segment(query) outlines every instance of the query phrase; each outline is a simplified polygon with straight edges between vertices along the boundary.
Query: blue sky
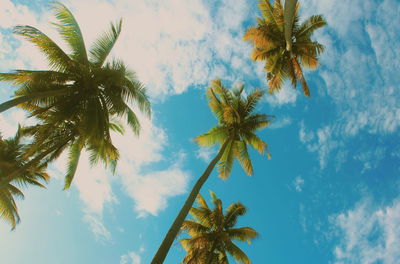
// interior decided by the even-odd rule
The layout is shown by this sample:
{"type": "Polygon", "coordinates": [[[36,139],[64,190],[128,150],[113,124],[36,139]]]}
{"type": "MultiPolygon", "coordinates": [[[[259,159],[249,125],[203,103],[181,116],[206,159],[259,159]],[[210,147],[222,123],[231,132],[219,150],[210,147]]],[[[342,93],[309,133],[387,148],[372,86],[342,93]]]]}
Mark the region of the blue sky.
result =
{"type": "MultiPolygon", "coordinates": [[[[236,164],[230,178],[224,182],[213,174],[200,193],[209,198],[208,190],[212,190],[228,205],[239,200],[248,207],[248,214],[239,221],[239,225],[254,227],[262,235],[250,245],[240,245],[255,263],[385,263],[400,263],[400,191],[399,170],[400,82],[399,1],[348,0],[342,1],[320,0],[300,0],[302,17],[322,13],[330,24],[314,36],[326,46],[319,70],[305,74],[313,97],[305,99],[299,91],[286,87],[277,95],[267,97],[258,110],[276,116],[273,124],[259,134],[269,143],[272,159],[268,160],[251,151],[255,175],[249,178],[236,164]]],[[[11,264],[40,263],[44,264],[97,263],[143,264],[149,262],[191,187],[215,153],[215,149],[199,149],[191,139],[214,126],[215,120],[208,109],[203,90],[213,78],[220,77],[227,86],[243,81],[247,89],[265,87],[263,65],[251,62],[249,58],[251,47],[241,40],[246,28],[255,23],[255,17],[259,15],[256,0],[223,0],[107,1],[95,0],[77,1],[71,0],[64,3],[72,10],[81,26],[87,45],[112,21],[124,17],[123,33],[112,55],[124,60],[147,86],[153,103],[154,115],[152,121],[142,118],[143,133],[139,139],[128,133],[113,138],[122,155],[116,175],[111,175],[101,167],[90,168],[83,154],[74,184],[69,191],[61,191],[66,157],[61,158],[49,168],[53,178],[46,191],[30,188],[25,190],[26,198],[18,203],[22,221],[13,232],[4,222],[0,223],[0,262],[11,264]]],[[[46,63],[36,49],[11,34],[12,25],[23,24],[37,26],[62,44],[49,22],[53,19],[47,8],[50,1],[18,1],[0,0],[0,72],[7,72],[13,69],[46,69],[46,63]]],[[[0,130],[4,136],[13,136],[17,122],[29,123],[21,110],[14,109],[0,115],[0,130]]],[[[177,242],[172,248],[165,263],[179,263],[185,253],[177,242]]],[[[12,95],[14,88],[0,83],[0,98],[3,102],[12,95]]]]}

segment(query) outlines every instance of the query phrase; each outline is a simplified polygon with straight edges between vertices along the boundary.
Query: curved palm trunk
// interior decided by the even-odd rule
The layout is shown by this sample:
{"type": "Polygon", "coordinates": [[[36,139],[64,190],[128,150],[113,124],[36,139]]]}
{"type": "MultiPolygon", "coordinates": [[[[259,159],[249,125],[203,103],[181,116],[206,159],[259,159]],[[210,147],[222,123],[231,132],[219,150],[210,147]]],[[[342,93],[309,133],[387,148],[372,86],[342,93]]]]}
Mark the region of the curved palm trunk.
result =
{"type": "Polygon", "coordinates": [[[65,88],[65,89],[56,90],[54,91],[50,91],[21,96],[12,99],[8,101],[1,104],[0,105],[0,113],[5,111],[12,107],[16,106],[20,104],[28,102],[32,100],[37,99],[43,98],[51,96],[57,96],[66,94],[68,92],[69,88],[65,88]]]}
{"type": "Polygon", "coordinates": [[[292,32],[293,24],[297,2],[297,0],[285,0],[284,9],[284,32],[286,43],[286,50],[291,52],[292,48],[292,32]]]}
{"type": "Polygon", "coordinates": [[[229,141],[228,139],[221,147],[220,151],[217,155],[210,163],[202,175],[197,181],[188,197],[175,220],[168,231],[166,235],[154,257],[151,264],[162,264],[164,261],[170,248],[182,225],[183,221],[184,221],[198,194],[201,188],[206,181],[210,175],[213,169],[222,156],[229,141]]]}
{"type": "Polygon", "coordinates": [[[4,188],[6,186],[20,174],[22,173],[31,166],[35,164],[44,158],[52,152],[60,148],[66,144],[68,143],[68,141],[73,137],[71,136],[61,144],[47,150],[36,157],[18,169],[14,171],[6,177],[2,179],[0,179],[0,190],[4,188]]]}

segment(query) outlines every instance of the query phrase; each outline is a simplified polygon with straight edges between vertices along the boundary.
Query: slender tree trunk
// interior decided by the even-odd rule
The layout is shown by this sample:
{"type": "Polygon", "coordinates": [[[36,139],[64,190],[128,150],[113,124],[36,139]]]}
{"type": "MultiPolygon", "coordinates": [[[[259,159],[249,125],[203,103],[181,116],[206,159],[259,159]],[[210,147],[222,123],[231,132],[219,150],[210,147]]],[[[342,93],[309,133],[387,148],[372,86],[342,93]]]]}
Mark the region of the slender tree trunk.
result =
{"type": "Polygon", "coordinates": [[[295,14],[297,2],[297,0],[285,0],[284,9],[284,32],[286,43],[286,50],[291,52],[292,48],[292,31],[295,14]]]}
{"type": "Polygon", "coordinates": [[[31,160],[24,165],[18,169],[17,169],[2,179],[0,179],[0,190],[4,188],[6,186],[13,180],[30,167],[34,165],[44,158],[52,152],[59,148],[68,143],[68,141],[73,137],[70,137],[61,144],[47,150],[31,160]]]}
{"type": "Polygon", "coordinates": [[[43,92],[30,94],[30,95],[19,96],[10,100],[0,104],[0,113],[1,113],[7,110],[12,107],[16,106],[20,104],[28,102],[35,99],[46,98],[44,97],[63,95],[67,93],[70,89],[71,88],[67,88],[63,89],[55,90],[43,92]]]}
{"type": "Polygon", "coordinates": [[[175,220],[171,226],[154,257],[151,264],[162,264],[164,261],[171,246],[181,227],[181,226],[194,202],[201,188],[206,181],[210,175],[213,169],[222,156],[230,139],[222,145],[220,150],[216,157],[212,160],[202,175],[197,181],[188,197],[175,220]]]}

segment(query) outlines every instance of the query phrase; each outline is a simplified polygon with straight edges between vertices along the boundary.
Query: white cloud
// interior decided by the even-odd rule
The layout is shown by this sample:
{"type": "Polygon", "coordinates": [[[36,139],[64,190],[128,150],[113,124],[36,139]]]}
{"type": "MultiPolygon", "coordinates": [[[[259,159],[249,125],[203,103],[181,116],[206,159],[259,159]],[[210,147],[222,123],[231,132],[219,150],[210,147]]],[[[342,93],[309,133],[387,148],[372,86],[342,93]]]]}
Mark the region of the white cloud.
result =
{"type": "Polygon", "coordinates": [[[84,218],[83,218],[85,222],[89,224],[91,230],[95,236],[96,240],[101,242],[110,241],[112,238],[111,234],[104,225],[101,219],[98,215],[90,214],[85,214],[84,218]]]}
{"type": "Polygon", "coordinates": [[[16,108],[12,108],[14,109],[11,109],[6,112],[0,113],[0,132],[4,138],[13,137],[17,131],[19,123],[21,126],[25,126],[32,125],[34,120],[30,120],[26,118],[26,114],[23,110],[16,108]]]}
{"type": "Polygon", "coordinates": [[[199,147],[199,148],[196,152],[196,156],[197,158],[202,160],[207,163],[211,161],[212,158],[216,155],[217,151],[217,149],[210,147],[209,148],[205,147],[199,147]]]}
{"type": "Polygon", "coordinates": [[[276,129],[283,128],[283,127],[291,125],[292,121],[293,120],[289,117],[279,117],[275,119],[271,122],[271,124],[268,128],[272,129],[276,129]]]}
{"type": "Polygon", "coordinates": [[[296,101],[299,93],[297,89],[296,90],[292,88],[289,84],[284,84],[280,90],[272,95],[268,96],[267,97],[267,102],[271,104],[273,106],[279,106],[285,104],[294,104],[296,101]]]}
{"type": "Polygon", "coordinates": [[[329,126],[324,127],[317,130],[315,134],[311,132],[306,130],[302,124],[299,133],[299,138],[302,143],[306,144],[307,148],[310,152],[314,152],[318,153],[320,166],[323,170],[327,164],[327,162],[330,152],[340,146],[340,142],[334,140],[332,136],[333,132],[333,128],[329,126]]]}
{"type": "Polygon", "coordinates": [[[363,168],[361,172],[362,173],[363,173],[368,170],[377,168],[380,162],[381,162],[385,155],[386,151],[386,149],[382,147],[377,147],[377,148],[373,150],[363,151],[358,153],[353,156],[354,159],[359,161],[363,163],[363,168]]]}
{"type": "Polygon", "coordinates": [[[337,230],[337,236],[340,240],[334,249],[335,263],[356,263],[371,264],[375,263],[394,264],[400,262],[400,251],[398,250],[400,245],[400,200],[396,199],[389,206],[374,206],[370,199],[364,199],[356,205],[354,209],[349,210],[334,217],[333,223],[337,230]]]}
{"type": "Polygon", "coordinates": [[[307,143],[313,140],[314,138],[314,133],[311,131],[307,131],[304,125],[304,122],[302,122],[300,123],[299,138],[302,143],[307,143]]]}
{"type": "Polygon", "coordinates": [[[139,264],[141,263],[141,259],[140,255],[135,252],[129,252],[128,254],[121,256],[120,263],[121,264],[139,264]]]}
{"type": "Polygon", "coordinates": [[[296,191],[298,192],[302,192],[304,183],[304,179],[302,177],[298,176],[297,176],[293,182],[293,185],[296,191]]]}
{"type": "MultiPolygon", "coordinates": [[[[320,159],[326,159],[334,147],[332,141],[343,142],[363,132],[374,134],[380,134],[395,133],[400,128],[400,99],[397,95],[400,91],[400,76],[398,72],[400,65],[398,58],[400,54],[400,43],[397,38],[400,26],[396,21],[400,8],[400,2],[392,0],[385,0],[378,3],[372,0],[342,1],[338,4],[327,0],[320,1],[312,0],[306,0],[304,4],[308,9],[301,9],[307,16],[313,13],[322,13],[327,17],[329,31],[325,30],[317,33],[316,38],[326,45],[326,51],[321,58],[322,67],[319,74],[325,82],[326,90],[322,91],[323,84],[320,89],[320,94],[325,93],[332,101],[336,118],[332,124],[323,124],[332,128],[330,132],[330,140],[320,143],[328,145],[320,147],[328,151],[319,151],[319,155],[325,155],[320,159]],[[340,42],[335,41],[340,37],[340,42]]],[[[325,128],[318,128],[319,132],[325,128]]]]}
{"type": "Polygon", "coordinates": [[[184,157],[180,155],[176,159],[176,163],[164,170],[152,170],[148,172],[141,172],[141,169],[136,167],[131,166],[129,172],[124,173],[121,177],[125,192],[132,198],[134,199],[134,209],[137,213],[139,217],[145,217],[148,213],[156,216],[159,211],[165,209],[167,205],[167,199],[181,194],[185,193],[188,184],[189,174],[181,169],[181,163],[184,157]]]}

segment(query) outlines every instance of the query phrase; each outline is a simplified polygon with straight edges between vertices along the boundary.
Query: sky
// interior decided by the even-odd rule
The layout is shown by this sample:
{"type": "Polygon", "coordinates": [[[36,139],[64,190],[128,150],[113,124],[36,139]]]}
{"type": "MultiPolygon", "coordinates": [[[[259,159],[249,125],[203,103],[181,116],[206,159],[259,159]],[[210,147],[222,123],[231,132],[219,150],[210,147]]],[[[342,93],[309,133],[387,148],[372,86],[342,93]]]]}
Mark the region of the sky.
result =
{"type": "MultiPolygon", "coordinates": [[[[400,124],[400,64],[399,24],[400,2],[396,0],[300,0],[302,18],[323,13],[329,25],[315,33],[314,38],[326,46],[326,50],[321,57],[319,70],[305,73],[313,97],[305,98],[300,91],[285,85],[278,94],[267,96],[257,110],[276,117],[270,126],[258,134],[268,143],[272,156],[271,160],[252,151],[254,177],[248,177],[236,163],[229,180],[221,180],[213,173],[200,192],[209,201],[209,190],[213,190],[226,206],[238,200],[249,208],[247,214],[240,219],[237,226],[251,226],[261,234],[252,244],[238,243],[255,264],[270,263],[388,264],[400,262],[400,162],[399,128],[400,124]]],[[[163,0],[90,0],[80,1],[62,1],[73,13],[80,25],[87,47],[113,21],[123,18],[123,30],[111,56],[123,59],[147,87],[154,108],[151,121],[140,115],[142,132],[139,138],[128,131],[123,136],[113,135],[113,141],[120,151],[121,158],[114,176],[101,166],[90,167],[84,152],[71,190],[62,191],[66,157],[62,156],[48,168],[52,179],[46,190],[31,187],[24,190],[25,199],[18,202],[22,222],[12,232],[6,222],[0,222],[0,262],[11,264],[41,263],[46,264],[88,263],[109,264],[148,264],[192,187],[217,150],[199,148],[192,139],[215,125],[216,121],[209,110],[204,92],[211,80],[219,77],[228,88],[242,82],[248,91],[255,88],[266,88],[263,64],[250,61],[251,46],[241,40],[246,29],[255,24],[259,13],[256,0],[163,0]]],[[[45,32],[61,46],[65,47],[50,22],[55,20],[49,11],[50,1],[0,0],[0,73],[17,69],[47,69],[46,61],[36,48],[12,34],[12,27],[19,24],[35,26],[45,32]]],[[[18,123],[32,123],[21,109],[13,109],[0,114],[0,131],[4,137],[14,136],[18,123]]],[[[164,263],[178,264],[186,253],[175,241],[164,263]]],[[[14,87],[0,83],[0,102],[13,96],[14,87]]]]}

